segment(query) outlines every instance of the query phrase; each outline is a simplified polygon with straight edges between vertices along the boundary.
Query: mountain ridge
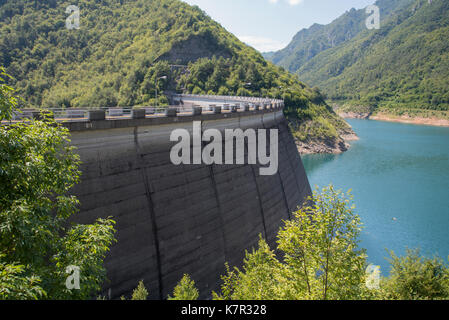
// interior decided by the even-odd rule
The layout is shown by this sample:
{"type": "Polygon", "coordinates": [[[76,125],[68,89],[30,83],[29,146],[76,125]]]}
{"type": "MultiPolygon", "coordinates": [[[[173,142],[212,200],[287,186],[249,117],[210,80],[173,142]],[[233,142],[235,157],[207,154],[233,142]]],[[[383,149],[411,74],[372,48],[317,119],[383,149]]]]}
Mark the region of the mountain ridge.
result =
{"type": "Polygon", "coordinates": [[[311,85],[320,87],[340,113],[355,112],[359,114],[388,114],[399,117],[404,116],[443,119],[449,119],[449,83],[448,79],[449,61],[449,43],[446,36],[449,31],[449,5],[446,1],[434,0],[429,4],[427,0],[415,0],[406,3],[382,21],[380,30],[362,30],[357,36],[335,47],[324,50],[302,65],[296,72],[301,80],[311,85]]]}
{"type": "MultiPolygon", "coordinates": [[[[355,37],[362,31],[366,29],[365,22],[368,16],[364,9],[358,9],[352,8],[327,25],[315,23],[311,27],[300,30],[293,38],[286,48],[276,52],[274,52],[271,56],[263,55],[274,63],[283,67],[292,72],[297,72],[300,67],[319,53],[336,46],[355,37]]],[[[375,4],[379,7],[381,15],[381,21],[388,18],[392,13],[413,0],[378,0],[375,4]]]]}

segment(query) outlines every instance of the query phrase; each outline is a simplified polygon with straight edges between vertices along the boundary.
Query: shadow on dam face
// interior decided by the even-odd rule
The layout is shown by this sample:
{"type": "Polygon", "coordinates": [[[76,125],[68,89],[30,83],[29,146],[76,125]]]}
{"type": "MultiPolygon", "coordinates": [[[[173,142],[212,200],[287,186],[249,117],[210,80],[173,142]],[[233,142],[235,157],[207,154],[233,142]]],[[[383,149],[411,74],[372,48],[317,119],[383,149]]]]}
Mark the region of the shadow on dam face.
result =
{"type": "Polygon", "coordinates": [[[246,251],[256,247],[260,234],[266,239],[271,248],[275,248],[277,231],[311,192],[310,186],[302,162],[282,111],[276,110],[234,114],[184,117],[65,123],[71,132],[72,142],[81,158],[81,182],[72,189],[80,201],[80,212],[73,218],[76,223],[92,223],[97,219],[111,216],[116,222],[116,242],[105,260],[108,281],[104,285],[104,294],[114,298],[130,294],[140,280],[144,281],[152,299],[165,299],[185,273],[189,274],[196,283],[202,299],[208,299],[212,291],[219,289],[221,282],[220,277],[225,271],[225,261],[231,266],[241,266],[246,251]],[[192,121],[202,121],[204,127],[221,129],[279,129],[279,169],[277,174],[270,176],[259,176],[259,165],[173,165],[170,160],[170,151],[175,142],[170,142],[170,133],[175,129],[182,128],[192,131],[192,121]]]}

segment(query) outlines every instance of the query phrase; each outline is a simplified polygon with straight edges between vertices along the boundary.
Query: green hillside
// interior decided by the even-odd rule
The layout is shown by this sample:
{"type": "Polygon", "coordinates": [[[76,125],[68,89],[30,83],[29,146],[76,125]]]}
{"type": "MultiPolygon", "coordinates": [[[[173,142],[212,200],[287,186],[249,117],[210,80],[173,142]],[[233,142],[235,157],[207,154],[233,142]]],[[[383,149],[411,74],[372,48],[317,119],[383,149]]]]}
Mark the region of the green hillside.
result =
{"type": "Polygon", "coordinates": [[[318,86],[333,102],[345,111],[378,112],[396,115],[402,115],[444,118],[449,118],[449,43],[448,39],[449,29],[449,2],[444,0],[434,0],[429,5],[428,0],[413,0],[410,4],[397,9],[382,22],[380,30],[363,30],[355,37],[342,43],[338,46],[323,51],[302,65],[297,71],[300,79],[311,85],[318,86]]]}
{"type": "MultiPolygon", "coordinates": [[[[365,23],[367,16],[365,9],[357,10],[353,8],[328,25],[313,24],[310,28],[299,31],[286,48],[276,52],[265,53],[264,56],[270,61],[287,69],[292,72],[296,72],[307,62],[320,53],[328,49],[333,48],[353,38],[366,29],[365,23]]],[[[387,19],[398,10],[409,4],[416,0],[378,0],[375,4],[379,7],[381,14],[381,21],[387,19]]]]}
{"type": "Polygon", "coordinates": [[[442,116],[440,111],[449,111],[449,42],[447,37],[449,33],[449,3],[444,0],[435,0],[429,5],[427,1],[421,0],[416,2],[382,25],[380,30],[367,30],[352,40],[338,47],[327,51],[317,56],[301,68],[298,73],[304,81],[320,86],[332,100],[340,104],[359,105],[368,107],[372,110],[381,110],[396,114],[406,113],[423,114],[422,110],[433,110],[428,115],[442,116]]]}
{"type": "MultiPolygon", "coordinates": [[[[157,82],[160,91],[175,92],[241,95],[284,98],[286,102],[286,114],[298,130],[295,135],[303,141],[326,141],[332,143],[338,142],[340,130],[347,130],[347,124],[333,113],[318,90],[309,88],[288,72],[264,60],[261,54],[241,42],[198,8],[177,0],[85,0],[73,1],[51,0],[47,1],[21,0],[9,0],[0,5],[0,62],[15,79],[12,84],[30,107],[78,107],[87,108],[142,105],[154,103],[155,84],[158,77],[167,75],[168,79],[157,82]],[[68,15],[64,12],[68,5],[77,5],[80,9],[80,29],[69,30],[64,26],[68,15]],[[188,67],[172,67],[173,63],[183,65],[188,67]]],[[[161,103],[169,103],[164,96],[161,103]]]]}

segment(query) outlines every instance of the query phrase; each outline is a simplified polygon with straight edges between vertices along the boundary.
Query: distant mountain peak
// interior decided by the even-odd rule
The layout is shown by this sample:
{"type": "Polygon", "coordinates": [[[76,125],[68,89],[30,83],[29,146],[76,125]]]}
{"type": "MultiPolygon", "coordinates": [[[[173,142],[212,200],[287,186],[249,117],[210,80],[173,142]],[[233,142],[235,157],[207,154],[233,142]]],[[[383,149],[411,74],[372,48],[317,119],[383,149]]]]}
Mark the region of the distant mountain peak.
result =
{"type": "MultiPolygon", "coordinates": [[[[365,22],[368,16],[366,14],[365,9],[358,9],[352,8],[326,26],[316,23],[309,28],[300,30],[293,38],[290,44],[285,48],[272,54],[265,56],[271,61],[287,69],[292,72],[299,70],[301,66],[321,52],[339,45],[344,42],[353,38],[361,32],[366,30],[365,22]]],[[[376,3],[379,7],[381,11],[381,20],[387,19],[391,14],[412,3],[417,0],[378,0],[376,3]]]]}
{"type": "MultiPolygon", "coordinates": [[[[313,39],[298,44],[293,51],[290,44],[289,51],[281,52],[287,55],[276,63],[289,67],[291,71],[296,72],[300,79],[313,86],[318,86],[336,105],[347,104],[371,110],[384,110],[399,114],[418,112],[430,115],[442,112],[449,116],[449,38],[449,2],[445,0],[434,0],[430,3],[426,0],[380,0],[375,3],[381,6],[381,28],[377,30],[369,30],[363,26],[366,15],[361,15],[362,28],[341,41],[333,48],[326,39],[326,34],[341,33],[337,28],[340,18],[329,25],[325,26],[320,34],[314,34],[313,39]],[[311,48],[317,48],[316,42],[323,44],[312,55],[308,54],[311,48]]],[[[273,62],[279,59],[279,52],[272,55],[273,62]]],[[[349,21],[345,18],[340,23],[349,21]]]]}

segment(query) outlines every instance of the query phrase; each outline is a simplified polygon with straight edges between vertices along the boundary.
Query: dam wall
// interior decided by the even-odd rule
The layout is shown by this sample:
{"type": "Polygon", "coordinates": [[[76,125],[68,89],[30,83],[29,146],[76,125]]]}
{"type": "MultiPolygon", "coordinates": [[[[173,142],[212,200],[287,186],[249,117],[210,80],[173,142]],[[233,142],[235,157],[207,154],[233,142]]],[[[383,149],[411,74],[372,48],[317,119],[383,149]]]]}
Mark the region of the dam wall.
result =
{"type": "Polygon", "coordinates": [[[144,281],[152,299],[165,299],[185,273],[191,276],[200,292],[200,298],[208,299],[212,290],[218,290],[221,283],[220,277],[225,271],[225,261],[231,266],[240,266],[246,251],[257,246],[259,235],[263,235],[273,249],[276,241],[276,234],[283,223],[311,192],[310,186],[299,154],[281,108],[265,110],[179,117],[147,117],[143,119],[125,119],[63,123],[71,132],[72,142],[81,158],[81,183],[74,187],[73,192],[80,201],[80,211],[74,220],[79,223],[92,223],[98,218],[112,217],[116,222],[116,242],[111,249],[105,262],[109,281],[104,286],[104,295],[114,298],[130,294],[140,280],[144,281]],[[192,121],[202,121],[202,129],[279,129],[279,169],[277,174],[270,176],[259,176],[259,165],[191,165],[173,165],[170,160],[170,151],[175,142],[170,142],[170,134],[175,129],[183,128],[192,132],[192,121]]]}

